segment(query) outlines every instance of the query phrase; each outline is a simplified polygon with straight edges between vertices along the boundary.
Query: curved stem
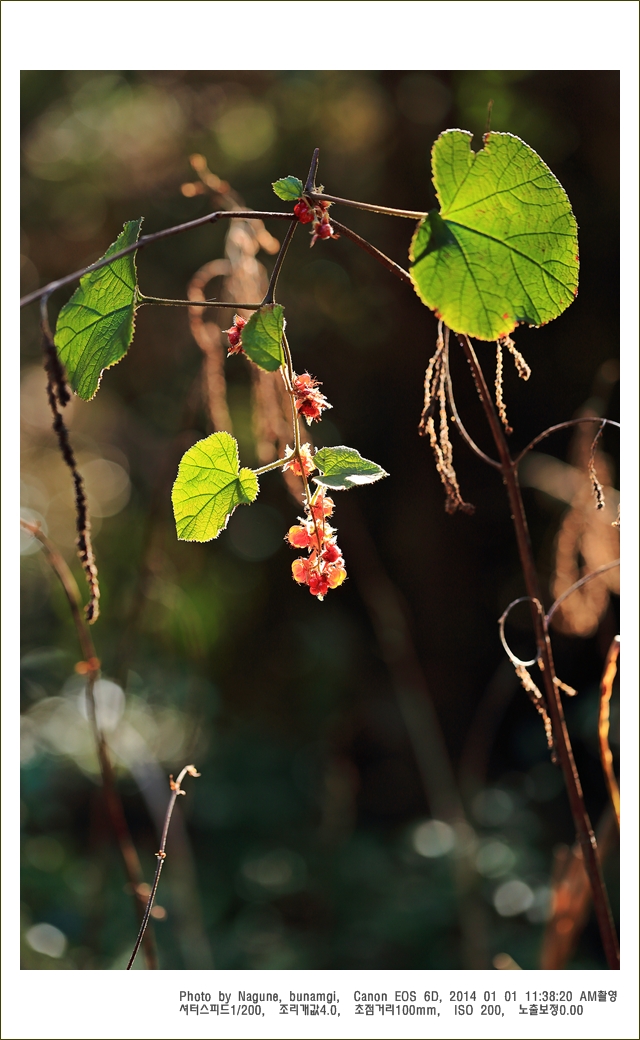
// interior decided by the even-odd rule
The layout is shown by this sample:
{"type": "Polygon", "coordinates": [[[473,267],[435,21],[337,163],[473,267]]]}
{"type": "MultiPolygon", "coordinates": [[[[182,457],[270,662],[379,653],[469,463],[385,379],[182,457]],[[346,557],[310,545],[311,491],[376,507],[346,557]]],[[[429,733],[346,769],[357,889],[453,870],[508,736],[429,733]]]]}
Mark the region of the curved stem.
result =
{"type": "Polygon", "coordinates": [[[413,283],[410,274],[365,239],[360,236],[349,228],[332,218],[331,222],[336,229],[381,263],[387,270],[396,275],[407,284],[413,287],[413,283]]]}
{"type": "Polygon", "coordinates": [[[447,349],[445,357],[445,368],[447,388],[447,394],[451,410],[451,417],[461,435],[475,454],[487,464],[499,470],[501,469],[500,463],[490,457],[481,449],[475,443],[466,430],[459,416],[455,402],[453,392],[453,388],[450,370],[449,357],[449,353],[447,349]]]}
{"type": "Polygon", "coordinates": [[[275,298],[275,292],[279,275],[290,244],[299,222],[295,217],[287,231],[275,261],[274,267],[271,275],[267,291],[261,305],[263,306],[274,303],[275,298]]]}
{"type": "Polygon", "coordinates": [[[620,428],[620,423],[616,421],[602,418],[601,417],[582,417],[566,421],[549,427],[537,436],[522,450],[514,461],[514,464],[517,468],[526,454],[541,441],[555,432],[586,422],[596,422],[605,425],[611,425],[620,428]]]}
{"type": "Polygon", "coordinates": [[[580,579],[574,583],[557,598],[550,608],[546,616],[545,621],[547,626],[553,615],[562,602],[563,602],[578,589],[603,573],[620,565],[620,559],[617,559],[601,566],[580,579]]]}
{"type": "MultiPolygon", "coordinates": [[[[545,619],[532,603],[532,617],[545,691],[546,707],[551,720],[557,756],[562,769],[574,821],[592,891],[594,906],[607,962],[611,969],[619,969],[619,948],[594,834],[586,808],[565,719],[560,695],[555,682],[555,671],[551,646],[545,619]]],[[[518,482],[516,464],[510,455],[504,434],[482,371],[470,341],[465,335],[457,335],[468,362],[499,454],[503,478],[507,489],[527,594],[534,601],[542,602],[524,507],[518,482]]]]}
{"type": "Polygon", "coordinates": [[[109,256],[101,259],[60,279],[53,281],[21,298],[20,308],[43,297],[48,297],[56,290],[79,279],[86,274],[100,269],[127,255],[158,241],[207,224],[213,224],[223,218],[252,220],[281,219],[291,221],[296,219],[292,213],[274,211],[262,212],[247,210],[224,210],[211,213],[197,219],[167,228],[157,232],[141,236],[136,242],[109,256]]]}
{"type": "Polygon", "coordinates": [[[305,187],[305,194],[315,201],[326,201],[365,211],[383,215],[387,215],[414,220],[422,220],[428,215],[426,212],[405,210],[360,202],[346,199],[321,192],[308,191],[305,187]]]}
{"type": "Polygon", "coordinates": [[[136,956],[144,937],[155,898],[163,865],[166,858],[166,845],[171,818],[177,797],[186,793],[181,790],[181,783],[187,773],[192,776],[196,777],[200,775],[193,764],[184,767],[174,783],[172,775],[170,778],[171,794],[165,817],[160,848],[156,854],[157,862],[155,875],[135,945],[127,966],[126,970],[131,970],[136,956]]]}

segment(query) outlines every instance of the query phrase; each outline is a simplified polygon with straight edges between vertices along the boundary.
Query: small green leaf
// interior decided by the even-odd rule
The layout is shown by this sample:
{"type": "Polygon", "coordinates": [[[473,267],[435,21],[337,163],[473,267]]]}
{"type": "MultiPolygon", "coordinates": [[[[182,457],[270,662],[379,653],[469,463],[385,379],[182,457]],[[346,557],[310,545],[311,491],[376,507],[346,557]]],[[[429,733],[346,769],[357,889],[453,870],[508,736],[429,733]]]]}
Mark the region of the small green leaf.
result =
{"type": "Polygon", "coordinates": [[[520,321],[537,327],[561,315],[577,294],[579,261],[576,221],[564,189],[537,153],[516,136],[504,133],[486,134],[483,149],[475,154],[470,147],[472,135],[467,131],[449,130],[440,135],[432,149],[433,180],[441,210],[430,212],[417,228],[410,249],[411,275],[418,295],[452,330],[483,340],[494,340],[511,332],[520,321]]]}
{"type": "Polygon", "coordinates": [[[253,313],[242,331],[242,346],[247,356],[261,368],[267,371],[277,371],[285,362],[282,344],[284,328],[283,306],[276,304],[268,304],[253,313]]]}
{"type": "Polygon", "coordinates": [[[302,181],[293,175],[290,175],[271,183],[275,194],[284,201],[294,201],[298,199],[302,196],[304,188],[302,181]]]}
{"type": "MultiPolygon", "coordinates": [[[[56,325],[55,344],[61,360],[65,366],[71,388],[84,400],[91,400],[97,392],[103,371],[119,362],[126,353],[133,339],[137,283],[135,256],[133,252],[96,271],[85,275],[71,298],[61,309],[56,325]]],[[[143,217],[126,223],[119,237],[108,249],[104,257],[116,253],[137,241],[143,217]]]]}
{"type": "Polygon", "coordinates": [[[322,476],[313,478],[316,483],[336,490],[344,490],[356,486],[374,482],[389,475],[380,466],[362,457],[357,450],[343,446],[321,448],[313,457],[313,461],[322,476]]]}
{"type": "Polygon", "coordinates": [[[239,469],[238,442],[227,432],[218,432],[196,443],[183,455],[172,491],[172,499],[177,532],[179,540],[205,542],[216,538],[227,525],[230,516],[239,504],[249,504],[256,499],[259,489],[258,481],[254,472],[247,468],[239,469]]]}

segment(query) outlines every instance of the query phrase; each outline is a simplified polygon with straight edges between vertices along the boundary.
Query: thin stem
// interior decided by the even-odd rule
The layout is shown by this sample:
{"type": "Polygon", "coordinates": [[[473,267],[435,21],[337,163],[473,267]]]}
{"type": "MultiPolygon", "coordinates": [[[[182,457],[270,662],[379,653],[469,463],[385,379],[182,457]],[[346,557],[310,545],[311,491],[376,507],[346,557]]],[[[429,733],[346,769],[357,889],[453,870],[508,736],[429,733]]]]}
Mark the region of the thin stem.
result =
{"type": "Polygon", "coordinates": [[[510,456],[505,437],[482,371],[468,336],[457,335],[472,371],[475,383],[499,454],[503,478],[507,489],[526,589],[532,601],[532,617],[545,691],[546,706],[551,720],[557,756],[563,772],[573,818],[591,886],[595,911],[608,965],[612,969],[619,969],[619,949],[595,838],[588,815],[567,729],[560,694],[554,681],[555,671],[550,641],[545,620],[534,605],[535,601],[542,602],[525,512],[517,477],[516,463],[510,456]]]}
{"type": "Polygon", "coordinates": [[[258,310],[264,304],[260,303],[240,303],[216,300],[208,300],[198,301],[157,298],[139,294],[138,298],[140,305],[151,304],[165,306],[211,307],[214,308],[229,308],[237,310],[243,309],[248,310],[258,310]]]}
{"type": "Polygon", "coordinates": [[[463,438],[467,443],[475,454],[487,464],[497,469],[501,468],[500,463],[490,457],[481,449],[475,443],[468,433],[461,420],[454,400],[452,378],[451,378],[449,358],[449,351],[447,350],[445,356],[445,368],[447,388],[447,394],[450,406],[452,420],[463,438]]]}
{"type": "Polygon", "coordinates": [[[258,476],[281,467],[290,459],[285,458],[281,458],[271,463],[265,465],[257,469],[253,470],[254,474],[258,476]]]}
{"type": "Polygon", "coordinates": [[[321,192],[308,191],[305,186],[305,195],[316,201],[328,201],[337,204],[343,205],[365,211],[415,220],[422,220],[428,215],[426,212],[405,210],[360,202],[346,199],[321,192]]]}
{"type": "Polygon", "coordinates": [[[617,664],[620,648],[620,635],[615,635],[607,654],[600,687],[600,700],[598,730],[601,762],[611,801],[617,821],[619,830],[620,824],[620,792],[613,768],[613,758],[609,743],[609,711],[614,679],[617,673],[617,664]]]}
{"type": "Polygon", "coordinates": [[[166,844],[170,824],[177,796],[186,794],[181,788],[181,784],[186,774],[196,777],[200,775],[193,764],[183,767],[176,781],[170,776],[171,794],[165,817],[161,839],[160,850],[156,853],[157,864],[154,878],[137,939],[126,969],[131,971],[134,961],[144,937],[155,898],[163,865],[166,858],[166,844]]]}
{"type": "Polygon", "coordinates": [[[20,305],[22,307],[43,297],[48,297],[56,290],[79,279],[86,274],[100,269],[123,257],[158,241],[207,224],[213,224],[223,218],[252,220],[279,219],[291,221],[295,219],[292,213],[272,211],[262,212],[247,210],[224,210],[211,213],[191,221],[170,227],[157,232],[141,236],[136,242],[109,256],[101,259],[60,279],[53,281],[21,298],[20,305]]]}
{"type": "Polygon", "coordinates": [[[557,598],[550,608],[546,616],[545,621],[547,626],[558,607],[571,595],[578,589],[605,572],[620,565],[620,559],[617,559],[601,566],[580,579],[574,583],[557,598]]]}
{"type": "MultiPolygon", "coordinates": [[[[141,914],[141,887],[143,883],[143,873],[139,858],[129,831],[122,804],[117,791],[114,774],[107,743],[98,722],[94,689],[100,674],[100,661],[97,656],[90,629],[83,616],[80,592],[74,577],[66,562],[55,546],[44,534],[38,524],[31,523],[21,518],[20,525],[41,543],[47,560],[63,587],[74,623],[86,670],[86,685],[85,690],[87,713],[95,741],[105,800],[111,824],[119,845],[130,887],[133,893],[137,917],[141,914]]],[[[148,969],[158,968],[155,944],[150,933],[145,940],[145,958],[148,969]]]]}
{"type": "Polygon", "coordinates": [[[278,253],[270,279],[267,291],[261,306],[272,304],[275,299],[275,292],[279,275],[291,241],[299,222],[295,217],[286,232],[284,239],[278,253]]]}
{"type": "Polygon", "coordinates": [[[595,422],[620,428],[620,423],[616,421],[598,417],[586,416],[566,421],[549,427],[533,439],[520,453],[514,461],[515,467],[518,467],[525,455],[541,441],[555,432],[583,423],[590,422],[595,422]]]}
{"type": "MultiPolygon", "coordinates": [[[[312,497],[301,451],[301,442],[299,425],[300,419],[296,406],[296,400],[293,387],[294,377],[294,372],[291,352],[286,335],[283,332],[283,346],[287,363],[282,375],[286,375],[285,382],[290,397],[292,410],[292,421],[294,440],[294,454],[298,462],[303,483],[306,505],[310,506],[312,497]]],[[[321,540],[315,515],[312,511],[311,515],[313,520],[315,533],[319,549],[321,544],[321,540]]]]}
{"type": "Polygon", "coordinates": [[[413,287],[413,283],[409,273],[365,239],[360,236],[349,228],[332,218],[331,222],[335,228],[382,264],[386,269],[397,276],[407,284],[413,287]]]}
{"type": "Polygon", "coordinates": [[[304,190],[304,193],[309,195],[313,193],[315,189],[315,182],[318,166],[320,149],[316,147],[313,154],[311,163],[304,190]]]}

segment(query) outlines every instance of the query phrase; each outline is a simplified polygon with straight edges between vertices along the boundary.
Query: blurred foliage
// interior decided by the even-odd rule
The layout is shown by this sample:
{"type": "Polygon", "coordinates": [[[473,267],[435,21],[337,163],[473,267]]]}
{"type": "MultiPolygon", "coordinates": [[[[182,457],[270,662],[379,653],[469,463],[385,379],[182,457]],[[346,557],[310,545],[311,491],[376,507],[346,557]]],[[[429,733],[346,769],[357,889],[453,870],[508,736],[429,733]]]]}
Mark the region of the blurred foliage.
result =
{"type": "MultiPolygon", "coordinates": [[[[220,540],[203,546],[176,541],[169,495],[182,451],[210,430],[201,394],[201,355],[182,309],[142,309],[131,353],[105,377],[97,400],[68,408],[72,438],[88,488],[102,588],[102,614],[93,634],[104,669],[98,700],[129,822],[149,879],[154,866],[157,819],[168,799],[167,774],[194,760],[201,772],[176,811],[154,924],[162,968],[437,968],[487,966],[503,950],[525,968],[538,966],[555,847],[573,842],[571,819],[558,771],[549,762],[542,727],[499,646],[496,620],[510,600],[523,592],[508,508],[499,480],[456,440],[456,463],[464,497],[477,505],[476,515],[448,517],[428,446],[416,435],[425,365],[435,342],[435,321],[415,296],[345,238],[313,248],[300,228],[278,285],[296,365],[321,379],[334,411],[313,430],[318,445],[349,443],[392,474],[385,482],[338,496],[335,521],[347,561],[361,553],[350,580],[320,604],[292,582],[284,534],[299,512],[277,473],[264,478],[258,504],[236,513],[220,540]],[[391,621],[381,641],[362,598],[368,572],[383,567],[410,616],[409,629],[462,791],[468,823],[458,829],[432,816],[382,644],[396,638],[391,621]],[[462,901],[457,863],[472,864],[462,901]],[[462,918],[471,923],[471,960],[462,918]],[[364,522],[376,548],[365,549],[364,522]]],[[[195,177],[187,159],[195,151],[254,208],[274,209],[271,181],[292,174],[304,179],[314,146],[321,147],[320,179],[334,195],[414,209],[434,206],[428,153],[436,134],[453,125],[482,134],[492,98],[492,128],[518,134],[542,156],[565,187],[579,222],[582,269],[579,297],[562,318],[540,330],[518,329],[515,337],[534,373],[526,385],[507,369],[505,394],[516,446],[585,408],[616,418],[618,334],[618,74],[612,72],[37,72],[23,74],[23,292],[96,260],[129,219],[145,216],[145,233],[205,214],[209,196],[180,190],[195,177]]],[[[22,669],[23,967],[35,969],[123,968],[136,935],[133,905],[103,807],[75,663],[80,655],[64,598],[35,545],[23,544],[22,669]]],[[[35,306],[23,313],[22,423],[25,515],[40,519],[76,571],[71,485],[50,429],[35,306]]],[[[559,676],[580,691],[566,712],[590,813],[596,822],[607,805],[596,736],[599,673],[617,621],[608,587],[589,639],[564,630],[554,640],[559,676]]],[[[223,254],[225,229],[218,224],[158,244],[139,255],[140,289],[155,296],[182,298],[196,268],[223,254]]],[[[539,570],[547,582],[554,574],[555,539],[572,498],[533,477],[525,493],[539,570]]],[[[256,465],[247,367],[233,358],[226,366],[229,406],[244,465],[256,465]]],[[[343,209],[339,217],[405,266],[412,223],[343,209]]],[[[452,358],[457,404],[474,438],[490,448],[465,362],[452,358]]],[[[599,939],[591,920],[570,963],[575,967],[603,966],[599,939]]],[[[546,442],[544,459],[578,465],[570,434],[546,442]]],[[[615,488],[617,439],[606,431],[602,464],[615,488]]],[[[513,644],[529,657],[526,613],[513,613],[513,644]]],[[[605,869],[615,902],[618,866],[612,850],[605,869]]],[[[51,300],[52,319],[71,294],[63,290],[51,300]]],[[[483,363],[494,364],[493,349],[480,344],[483,363]]]]}

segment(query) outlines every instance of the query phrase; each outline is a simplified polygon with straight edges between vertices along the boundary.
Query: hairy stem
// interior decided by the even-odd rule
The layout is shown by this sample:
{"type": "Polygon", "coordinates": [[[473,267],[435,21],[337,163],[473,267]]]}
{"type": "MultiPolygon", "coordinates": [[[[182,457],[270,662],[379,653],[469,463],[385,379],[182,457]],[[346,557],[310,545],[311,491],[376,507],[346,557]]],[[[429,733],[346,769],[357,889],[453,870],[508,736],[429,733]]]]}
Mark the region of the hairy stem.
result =
{"type": "Polygon", "coordinates": [[[158,886],[163,864],[166,858],[166,844],[173,811],[177,797],[186,793],[181,788],[181,783],[187,774],[196,777],[200,775],[193,764],[183,767],[175,783],[170,776],[171,794],[165,817],[161,839],[160,850],[156,853],[157,864],[153,882],[135,945],[128,963],[126,970],[131,970],[136,956],[145,936],[146,931],[158,886]]]}
{"type": "Polygon", "coordinates": [[[525,512],[517,477],[516,463],[510,456],[505,437],[482,371],[470,341],[465,335],[457,335],[471,369],[500,460],[503,479],[507,490],[526,589],[532,603],[531,613],[544,683],[546,706],[551,720],[557,756],[563,772],[573,818],[590,882],[595,910],[607,962],[611,969],[619,969],[619,947],[597,849],[596,840],[586,808],[580,781],[574,759],[559,692],[555,682],[555,672],[551,645],[544,617],[534,604],[542,602],[525,512]]]}
{"type": "Polygon", "coordinates": [[[346,199],[321,192],[308,191],[305,186],[305,194],[315,201],[327,201],[353,208],[378,214],[394,216],[414,220],[422,220],[427,216],[427,212],[405,210],[360,202],[346,199]]]}
{"type": "Polygon", "coordinates": [[[281,467],[288,461],[287,457],[278,459],[271,463],[265,465],[257,469],[253,470],[254,474],[258,476],[281,467]]]}
{"type": "Polygon", "coordinates": [[[264,304],[260,303],[240,303],[216,300],[206,300],[198,301],[157,298],[139,294],[139,302],[141,306],[147,304],[166,306],[210,307],[215,308],[229,308],[237,310],[243,309],[248,310],[258,310],[264,304]]]}

